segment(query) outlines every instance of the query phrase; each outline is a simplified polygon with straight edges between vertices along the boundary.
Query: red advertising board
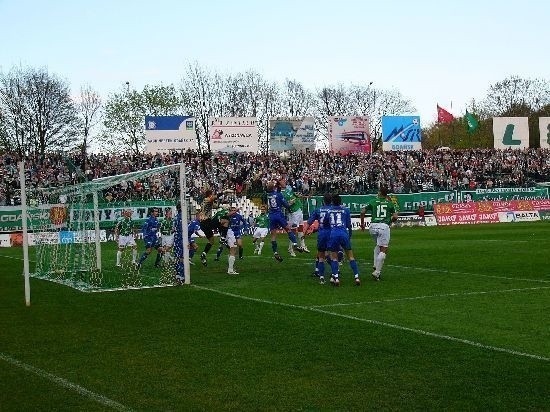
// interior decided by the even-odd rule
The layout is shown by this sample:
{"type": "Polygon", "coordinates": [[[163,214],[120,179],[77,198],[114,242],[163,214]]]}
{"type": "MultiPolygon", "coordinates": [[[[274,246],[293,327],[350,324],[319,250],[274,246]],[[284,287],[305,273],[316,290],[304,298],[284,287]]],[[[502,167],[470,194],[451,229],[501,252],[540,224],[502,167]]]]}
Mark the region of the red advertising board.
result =
{"type": "Polygon", "coordinates": [[[499,212],[505,212],[516,209],[522,201],[487,201],[485,202],[451,203],[438,204],[434,205],[434,211],[438,225],[468,224],[491,223],[497,223],[500,221],[499,216],[499,212]]]}

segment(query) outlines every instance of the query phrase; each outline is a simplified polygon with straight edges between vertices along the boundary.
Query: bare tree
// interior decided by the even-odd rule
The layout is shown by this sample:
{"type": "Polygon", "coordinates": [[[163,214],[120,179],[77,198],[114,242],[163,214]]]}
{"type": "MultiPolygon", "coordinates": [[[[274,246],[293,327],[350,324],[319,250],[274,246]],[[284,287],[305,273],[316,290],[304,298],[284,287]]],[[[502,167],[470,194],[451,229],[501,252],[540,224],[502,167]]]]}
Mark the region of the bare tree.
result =
{"type": "Polygon", "coordinates": [[[523,79],[517,76],[511,76],[490,86],[487,95],[481,105],[482,110],[487,113],[489,117],[508,115],[521,115],[526,116],[530,113],[520,113],[522,108],[528,112],[536,111],[549,104],[550,104],[550,84],[547,80],[539,79],[523,79]]]}
{"type": "Polygon", "coordinates": [[[282,115],[295,116],[304,116],[311,115],[314,105],[314,97],[312,93],[304,88],[304,86],[299,82],[295,80],[291,80],[287,79],[284,84],[282,95],[282,108],[285,109],[282,115]]]}
{"type": "Polygon", "coordinates": [[[194,116],[196,124],[197,139],[199,150],[205,150],[210,153],[210,143],[208,137],[209,128],[208,121],[209,116],[220,116],[223,111],[223,102],[219,99],[222,96],[223,84],[219,76],[213,77],[211,73],[196,63],[188,65],[186,76],[182,79],[181,84],[180,91],[183,108],[187,114],[194,116]]]}
{"type": "Polygon", "coordinates": [[[99,122],[101,106],[102,105],[100,95],[89,85],[81,86],[80,95],[80,101],[78,105],[79,113],[83,126],[83,140],[81,148],[81,152],[84,162],[86,161],[86,157],[90,136],[91,129],[99,122]]]}
{"type": "Polygon", "coordinates": [[[77,107],[71,99],[68,84],[44,69],[26,68],[18,68],[1,77],[0,100],[1,110],[6,120],[5,128],[8,141],[4,142],[8,150],[15,150],[21,154],[28,153],[36,153],[43,157],[48,150],[72,149],[76,143],[80,121],[77,114],[77,107]]]}

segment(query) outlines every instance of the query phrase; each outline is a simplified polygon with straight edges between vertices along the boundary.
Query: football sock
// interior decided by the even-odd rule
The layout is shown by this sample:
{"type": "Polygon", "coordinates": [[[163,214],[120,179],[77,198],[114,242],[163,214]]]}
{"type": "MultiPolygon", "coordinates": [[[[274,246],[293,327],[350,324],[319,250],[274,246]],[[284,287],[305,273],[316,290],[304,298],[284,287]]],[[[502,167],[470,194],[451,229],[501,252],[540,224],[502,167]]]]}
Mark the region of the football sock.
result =
{"type": "Polygon", "coordinates": [[[325,268],[324,261],[319,261],[317,266],[316,271],[318,271],[319,276],[322,277],[323,277],[325,272],[325,268]]]}
{"type": "Polygon", "coordinates": [[[243,256],[243,247],[239,247],[239,258],[242,258],[243,256]]]}
{"type": "Polygon", "coordinates": [[[134,249],[132,251],[132,260],[135,264],[137,257],[137,251],[138,250],[134,249]]]}
{"type": "Polygon", "coordinates": [[[205,254],[209,252],[209,251],[212,247],[212,244],[208,242],[209,243],[206,243],[203,253],[205,253],[205,254]]]}
{"type": "Polygon", "coordinates": [[[357,263],[355,259],[349,261],[350,266],[356,278],[357,276],[358,278],[359,274],[357,263]]]}
{"type": "Polygon", "coordinates": [[[341,262],[343,260],[344,256],[344,252],[341,250],[339,251],[338,252],[338,262],[341,262]]]}
{"type": "Polygon", "coordinates": [[[278,253],[278,248],[277,241],[273,241],[271,242],[272,246],[272,249],[274,253],[278,253]]]}
{"type": "Polygon", "coordinates": [[[338,277],[338,273],[339,267],[338,262],[335,260],[331,260],[331,263],[330,261],[333,276],[336,278],[338,277]]]}
{"type": "Polygon", "coordinates": [[[296,236],[294,232],[290,231],[288,234],[288,236],[290,240],[293,244],[293,245],[297,243],[297,241],[296,236]]]}
{"type": "Polygon", "coordinates": [[[376,266],[376,263],[379,252],[380,254],[380,249],[378,245],[376,245],[376,247],[374,249],[373,262],[373,266],[376,266]]]}
{"type": "Polygon", "coordinates": [[[259,245],[258,254],[261,254],[262,249],[264,245],[264,242],[262,241],[260,241],[259,245]]]}
{"type": "Polygon", "coordinates": [[[121,258],[122,254],[122,251],[118,250],[117,252],[116,259],[116,264],[119,265],[120,265],[121,258]]]}
{"type": "Polygon", "coordinates": [[[379,273],[380,272],[384,263],[385,257],[386,259],[386,255],[384,252],[380,252],[376,260],[376,269],[379,273]]]}
{"type": "Polygon", "coordinates": [[[229,255],[228,260],[228,271],[233,272],[234,270],[235,256],[229,255]]]}

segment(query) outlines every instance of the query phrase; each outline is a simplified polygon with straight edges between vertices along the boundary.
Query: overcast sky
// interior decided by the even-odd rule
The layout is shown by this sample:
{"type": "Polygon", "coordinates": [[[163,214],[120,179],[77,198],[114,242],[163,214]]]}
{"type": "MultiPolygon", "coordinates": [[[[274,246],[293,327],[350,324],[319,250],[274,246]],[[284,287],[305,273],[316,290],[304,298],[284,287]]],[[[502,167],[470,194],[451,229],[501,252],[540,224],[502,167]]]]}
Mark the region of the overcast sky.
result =
{"type": "Polygon", "coordinates": [[[199,1],[55,0],[0,0],[0,70],[5,72],[16,66],[46,67],[50,72],[68,80],[75,95],[83,84],[89,84],[106,99],[109,93],[121,90],[126,81],[139,90],[146,84],[178,84],[188,65],[195,62],[219,72],[228,74],[253,69],[271,81],[298,80],[311,89],[326,85],[372,84],[379,89],[397,89],[415,105],[423,127],[436,120],[436,102],[460,117],[472,98],[481,99],[486,96],[488,86],[511,75],[527,78],[550,78],[550,0],[498,1],[358,0],[316,1],[208,0],[199,1]]]}

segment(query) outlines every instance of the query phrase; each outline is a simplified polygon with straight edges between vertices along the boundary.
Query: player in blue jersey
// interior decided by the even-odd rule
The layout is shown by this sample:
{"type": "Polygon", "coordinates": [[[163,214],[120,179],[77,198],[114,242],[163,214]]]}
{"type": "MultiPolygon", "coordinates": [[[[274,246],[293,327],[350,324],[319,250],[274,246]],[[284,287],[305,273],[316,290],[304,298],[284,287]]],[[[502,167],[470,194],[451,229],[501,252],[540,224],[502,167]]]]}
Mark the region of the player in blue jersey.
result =
{"type": "Polygon", "coordinates": [[[231,206],[228,216],[229,220],[229,227],[227,233],[226,240],[229,247],[230,248],[228,260],[228,269],[227,274],[232,275],[236,275],[239,273],[234,269],[234,265],[236,258],[237,248],[242,249],[242,243],[243,229],[246,223],[245,220],[241,214],[239,214],[236,206],[231,206]]]}
{"type": "Polygon", "coordinates": [[[176,258],[176,280],[177,284],[183,284],[185,279],[184,270],[184,247],[189,247],[189,258],[192,258],[198,247],[193,236],[194,234],[200,237],[200,223],[204,218],[204,214],[198,212],[196,219],[191,220],[188,224],[187,242],[184,244],[183,239],[182,216],[180,203],[176,205],[177,210],[177,214],[173,221],[174,239],[174,254],[176,258]]]}
{"type": "Polygon", "coordinates": [[[338,252],[341,247],[345,250],[348,256],[350,266],[354,274],[355,281],[355,285],[360,286],[359,272],[356,262],[354,258],[350,239],[352,234],[351,219],[349,208],[342,206],[341,196],[337,194],[333,196],[332,201],[333,206],[329,210],[324,219],[324,224],[330,225],[331,230],[328,244],[328,248],[331,252],[331,266],[332,270],[331,283],[335,286],[340,286],[338,263],[338,252]]]}
{"type": "Polygon", "coordinates": [[[158,216],[159,214],[159,208],[152,208],[149,216],[143,224],[142,229],[143,239],[145,243],[145,251],[141,256],[138,263],[138,268],[140,268],[145,260],[149,255],[152,251],[153,248],[157,249],[157,255],[155,263],[155,267],[160,266],[160,261],[162,256],[159,250],[161,247],[160,240],[158,236],[159,226],[158,216]]]}
{"type": "Polygon", "coordinates": [[[281,192],[276,190],[276,186],[274,182],[270,182],[267,186],[267,200],[269,220],[271,236],[272,249],[274,253],[274,258],[281,263],[282,259],[278,252],[278,247],[276,239],[277,234],[276,231],[282,229],[287,233],[289,238],[292,243],[295,250],[299,252],[304,252],[303,248],[297,245],[297,239],[295,233],[291,231],[291,229],[283,213],[283,208],[288,209],[291,207],[284,198],[281,192]]]}
{"type": "Polygon", "coordinates": [[[317,254],[315,264],[315,270],[314,275],[318,276],[321,284],[325,283],[324,275],[325,267],[325,258],[328,247],[328,243],[330,238],[331,228],[329,223],[325,221],[325,218],[332,207],[332,194],[325,194],[323,197],[323,205],[313,211],[307,221],[306,235],[311,234],[313,227],[311,226],[316,220],[319,224],[317,238],[317,254]]]}

